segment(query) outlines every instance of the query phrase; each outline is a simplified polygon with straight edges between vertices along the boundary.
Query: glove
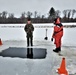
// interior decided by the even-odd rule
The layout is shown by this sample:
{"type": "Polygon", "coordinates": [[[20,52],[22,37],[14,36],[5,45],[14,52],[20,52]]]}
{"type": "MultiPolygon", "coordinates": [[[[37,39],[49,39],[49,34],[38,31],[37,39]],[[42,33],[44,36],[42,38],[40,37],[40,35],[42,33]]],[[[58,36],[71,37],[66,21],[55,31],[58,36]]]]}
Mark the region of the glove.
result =
{"type": "Polygon", "coordinates": [[[51,38],[51,41],[53,41],[53,38],[51,38]]]}

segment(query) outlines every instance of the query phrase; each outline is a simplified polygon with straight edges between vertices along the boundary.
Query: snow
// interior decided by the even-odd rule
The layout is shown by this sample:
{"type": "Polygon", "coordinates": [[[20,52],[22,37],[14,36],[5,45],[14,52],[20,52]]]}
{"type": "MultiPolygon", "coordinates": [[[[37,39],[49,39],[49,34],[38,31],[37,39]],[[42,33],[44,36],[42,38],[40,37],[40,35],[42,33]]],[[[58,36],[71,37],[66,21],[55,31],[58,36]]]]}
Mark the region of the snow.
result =
{"type": "MultiPolygon", "coordinates": [[[[60,66],[62,58],[65,57],[66,61],[66,68],[68,69],[69,75],[76,75],[76,68],[75,70],[76,66],[76,33],[75,35],[76,29],[74,28],[64,28],[64,35],[62,39],[62,50],[61,54],[64,56],[60,56],[52,51],[55,47],[53,43],[52,41],[51,43],[51,38],[53,30],[53,28],[52,27],[45,27],[41,28],[35,27],[34,36],[34,46],[32,47],[37,48],[46,48],[47,50],[47,55],[45,59],[31,59],[23,58],[25,59],[18,58],[4,57],[0,56],[0,75],[59,75],[56,72],[56,71],[60,66]],[[48,29],[47,33],[48,39],[47,41],[45,40],[44,39],[46,31],[46,28],[48,29]]],[[[26,34],[24,30],[24,25],[26,24],[0,24],[0,37],[3,43],[2,47],[1,45],[0,47],[0,51],[1,51],[10,47],[26,47],[26,34]]],[[[34,26],[38,26],[40,25],[45,26],[47,25],[48,26],[52,24],[34,24],[34,26]]],[[[69,25],[74,24],[76,23],[72,23],[69,25]]],[[[66,24],[68,25],[67,22],[66,24]]]]}
{"type": "MultiPolygon", "coordinates": [[[[0,24],[0,38],[3,40],[26,40],[26,34],[24,30],[24,28],[25,24],[0,24]]],[[[49,40],[50,41],[53,31],[53,30],[52,26],[51,28],[49,27],[43,27],[45,26],[51,26],[52,25],[53,26],[52,22],[51,24],[45,23],[47,24],[34,24],[35,29],[33,34],[34,36],[34,40],[44,40],[44,39],[46,35],[46,29],[48,29],[47,32],[47,36],[49,40]],[[44,26],[40,28],[36,27],[39,26],[41,26],[39,25],[44,26]]],[[[75,31],[76,33],[76,28],[64,28],[64,34],[63,41],[63,45],[68,46],[76,46],[76,42],[74,41],[76,41],[75,37],[76,39],[75,31]]],[[[76,23],[70,23],[72,24],[66,23],[62,24],[65,25],[63,24],[69,25],[74,24],[75,26],[76,23]]]]}

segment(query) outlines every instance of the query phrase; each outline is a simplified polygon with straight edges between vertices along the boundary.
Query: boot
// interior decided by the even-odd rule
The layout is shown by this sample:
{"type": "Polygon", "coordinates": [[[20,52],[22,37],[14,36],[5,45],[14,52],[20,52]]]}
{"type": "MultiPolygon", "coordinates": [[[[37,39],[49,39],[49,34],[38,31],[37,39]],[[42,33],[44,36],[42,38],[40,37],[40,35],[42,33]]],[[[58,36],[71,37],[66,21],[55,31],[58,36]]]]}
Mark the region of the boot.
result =
{"type": "Polygon", "coordinates": [[[59,52],[61,52],[61,47],[59,47],[59,52]]]}
{"type": "Polygon", "coordinates": [[[60,47],[57,48],[53,50],[53,51],[57,53],[60,51],[60,47]]]}
{"type": "Polygon", "coordinates": [[[58,48],[57,48],[52,51],[57,52],[58,52],[58,48]]]}

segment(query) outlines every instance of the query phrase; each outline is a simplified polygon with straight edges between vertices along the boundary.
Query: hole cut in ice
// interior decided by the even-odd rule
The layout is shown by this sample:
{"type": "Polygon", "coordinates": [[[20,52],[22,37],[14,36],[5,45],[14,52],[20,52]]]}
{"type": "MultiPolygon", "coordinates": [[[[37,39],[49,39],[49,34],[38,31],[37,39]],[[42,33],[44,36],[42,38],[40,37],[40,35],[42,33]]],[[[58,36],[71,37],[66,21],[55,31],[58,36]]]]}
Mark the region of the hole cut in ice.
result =
{"type": "Polygon", "coordinates": [[[45,48],[27,48],[13,47],[8,47],[10,48],[3,50],[4,51],[0,52],[0,56],[7,57],[13,57],[26,58],[37,59],[41,59],[46,58],[46,56],[47,52],[45,48]]]}

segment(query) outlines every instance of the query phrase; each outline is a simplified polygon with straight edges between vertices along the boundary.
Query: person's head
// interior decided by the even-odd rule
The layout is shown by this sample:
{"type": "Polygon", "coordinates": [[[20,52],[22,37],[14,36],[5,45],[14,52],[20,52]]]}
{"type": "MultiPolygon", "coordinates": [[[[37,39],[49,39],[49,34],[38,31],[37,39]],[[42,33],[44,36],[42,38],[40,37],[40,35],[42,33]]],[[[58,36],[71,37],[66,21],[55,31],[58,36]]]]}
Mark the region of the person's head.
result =
{"type": "Polygon", "coordinates": [[[27,21],[27,24],[31,24],[31,21],[27,21]]]}
{"type": "Polygon", "coordinates": [[[28,18],[27,23],[27,24],[31,24],[31,18],[28,18]]]}
{"type": "Polygon", "coordinates": [[[54,19],[54,24],[57,25],[61,23],[60,20],[59,16],[58,18],[54,19]]]}

